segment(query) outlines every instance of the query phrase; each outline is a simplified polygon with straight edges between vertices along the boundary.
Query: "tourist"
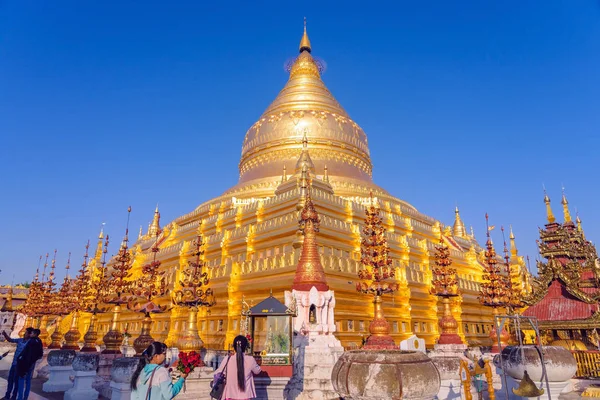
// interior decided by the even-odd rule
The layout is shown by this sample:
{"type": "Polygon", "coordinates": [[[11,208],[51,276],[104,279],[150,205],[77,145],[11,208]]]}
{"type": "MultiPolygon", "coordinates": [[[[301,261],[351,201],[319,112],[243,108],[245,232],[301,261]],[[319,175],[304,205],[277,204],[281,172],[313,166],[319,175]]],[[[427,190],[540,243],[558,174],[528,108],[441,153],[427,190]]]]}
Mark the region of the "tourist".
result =
{"type": "Polygon", "coordinates": [[[32,333],[23,350],[17,359],[17,371],[18,381],[17,400],[27,400],[30,392],[32,375],[37,361],[43,357],[43,342],[39,339],[40,329],[33,329],[32,333]]]}
{"type": "Polygon", "coordinates": [[[169,371],[161,365],[165,362],[167,346],[163,343],[159,342],[153,342],[141,355],[138,366],[131,378],[131,400],[171,400],[179,393],[183,386],[187,374],[184,374],[173,384],[169,371]]]}
{"type": "Polygon", "coordinates": [[[4,336],[5,340],[11,343],[16,343],[16,348],[11,366],[8,377],[8,382],[7,391],[3,399],[3,400],[16,399],[17,395],[18,382],[17,371],[17,362],[18,358],[22,352],[26,345],[34,329],[33,327],[28,327],[25,332],[23,338],[14,339],[9,336],[5,331],[2,331],[2,335],[4,336]]]}
{"type": "Polygon", "coordinates": [[[253,374],[258,374],[261,370],[255,359],[250,355],[246,355],[245,352],[249,345],[248,339],[244,336],[240,335],[234,338],[235,362],[229,362],[230,356],[223,360],[215,373],[224,373],[226,377],[225,387],[222,400],[248,400],[256,397],[255,384],[254,386],[253,374]],[[237,376],[237,380],[232,378],[237,376]]]}

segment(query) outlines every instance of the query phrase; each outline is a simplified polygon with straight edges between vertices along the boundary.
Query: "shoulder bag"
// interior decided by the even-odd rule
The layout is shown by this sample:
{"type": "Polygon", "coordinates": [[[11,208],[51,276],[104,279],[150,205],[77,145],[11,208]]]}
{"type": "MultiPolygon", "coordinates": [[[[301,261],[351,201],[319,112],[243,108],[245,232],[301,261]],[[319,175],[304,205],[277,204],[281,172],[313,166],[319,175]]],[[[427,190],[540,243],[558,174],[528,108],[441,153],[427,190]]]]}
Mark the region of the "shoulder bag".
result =
{"type": "Polygon", "coordinates": [[[212,389],[210,393],[210,396],[212,399],[221,400],[223,395],[226,384],[227,378],[227,368],[229,360],[231,356],[229,355],[224,368],[223,372],[215,374],[214,378],[211,384],[212,389]]]}

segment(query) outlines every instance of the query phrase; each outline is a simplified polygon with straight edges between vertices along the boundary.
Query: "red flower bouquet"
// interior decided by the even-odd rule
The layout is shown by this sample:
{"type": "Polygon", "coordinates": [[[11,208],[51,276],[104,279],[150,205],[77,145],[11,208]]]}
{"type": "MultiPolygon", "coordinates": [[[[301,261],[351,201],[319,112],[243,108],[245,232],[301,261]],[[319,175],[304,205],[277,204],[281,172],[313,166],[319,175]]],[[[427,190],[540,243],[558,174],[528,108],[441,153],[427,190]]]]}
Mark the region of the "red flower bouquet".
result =
{"type": "Polygon", "coordinates": [[[204,365],[203,361],[201,360],[201,356],[197,351],[192,351],[187,353],[185,352],[180,352],[176,363],[176,367],[179,372],[186,374],[190,374],[196,367],[200,367],[204,365]]]}

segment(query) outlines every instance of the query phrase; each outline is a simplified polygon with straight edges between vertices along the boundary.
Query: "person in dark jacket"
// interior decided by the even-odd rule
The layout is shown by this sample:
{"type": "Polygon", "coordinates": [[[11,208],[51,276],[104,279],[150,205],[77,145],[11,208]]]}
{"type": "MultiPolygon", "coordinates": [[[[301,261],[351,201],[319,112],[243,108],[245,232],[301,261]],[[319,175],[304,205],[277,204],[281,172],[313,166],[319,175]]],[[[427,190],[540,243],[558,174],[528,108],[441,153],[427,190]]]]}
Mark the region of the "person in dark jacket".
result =
{"type": "Polygon", "coordinates": [[[17,400],[24,400],[28,399],[31,386],[31,381],[36,362],[43,357],[43,344],[39,338],[40,330],[38,329],[34,329],[30,339],[17,360],[17,371],[18,381],[17,400]]]}
{"type": "Polygon", "coordinates": [[[16,344],[16,348],[11,366],[8,377],[7,391],[3,399],[4,400],[12,400],[16,399],[17,395],[18,387],[17,364],[18,358],[24,349],[34,329],[33,327],[28,327],[25,332],[23,338],[12,339],[4,330],[2,333],[6,341],[16,344]]]}

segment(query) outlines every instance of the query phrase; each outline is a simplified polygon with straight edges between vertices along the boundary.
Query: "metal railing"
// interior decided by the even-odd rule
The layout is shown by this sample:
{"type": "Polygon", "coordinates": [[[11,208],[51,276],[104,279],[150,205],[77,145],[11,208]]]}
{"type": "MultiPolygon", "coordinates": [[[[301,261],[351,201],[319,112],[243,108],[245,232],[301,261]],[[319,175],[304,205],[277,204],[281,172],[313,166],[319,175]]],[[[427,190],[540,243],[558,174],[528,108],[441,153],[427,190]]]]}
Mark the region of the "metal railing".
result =
{"type": "Polygon", "coordinates": [[[577,367],[576,378],[593,378],[600,377],[600,351],[571,351],[577,363],[577,367]]]}

